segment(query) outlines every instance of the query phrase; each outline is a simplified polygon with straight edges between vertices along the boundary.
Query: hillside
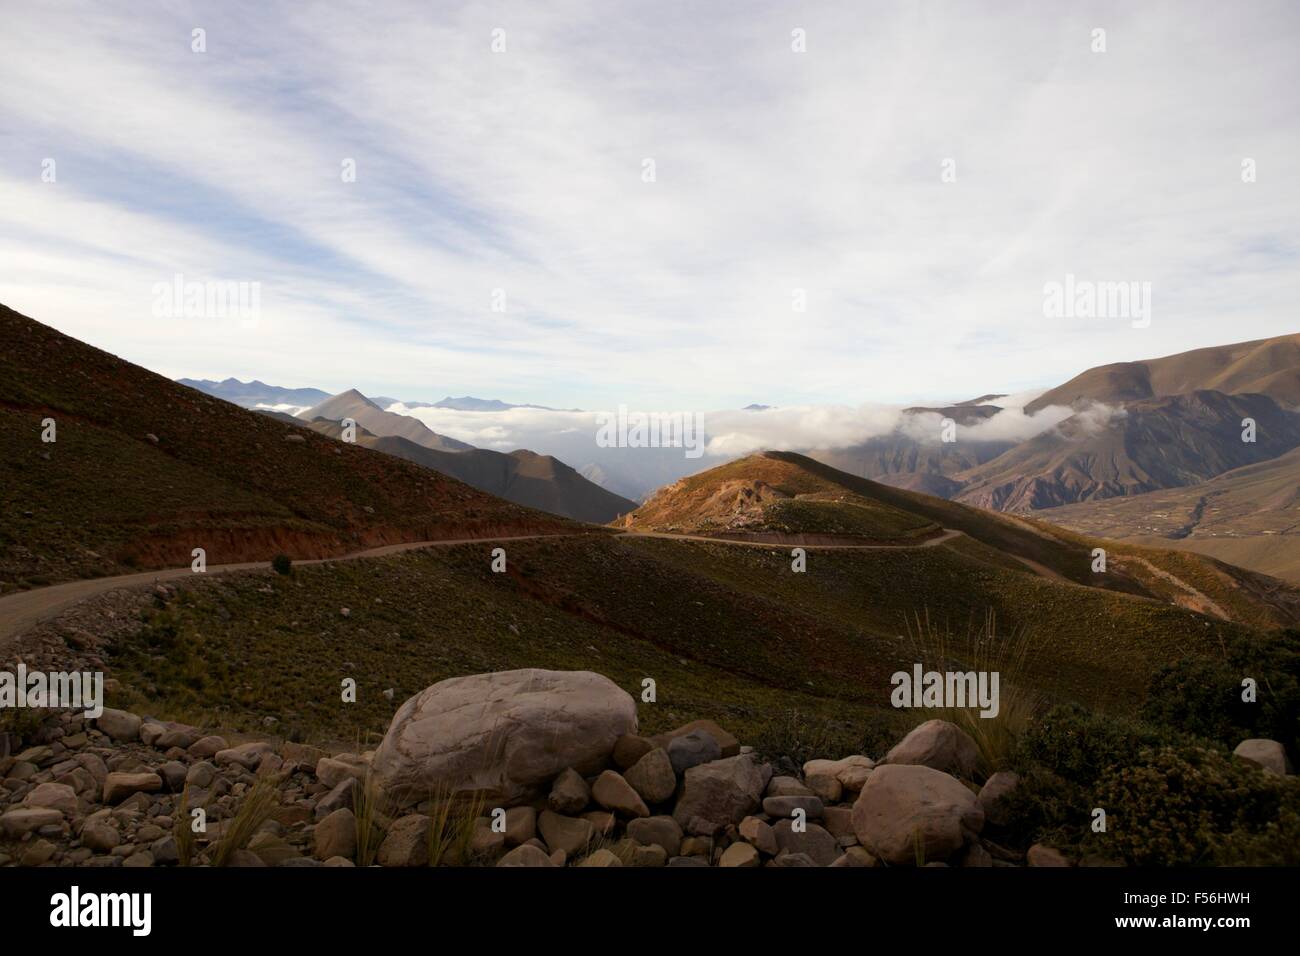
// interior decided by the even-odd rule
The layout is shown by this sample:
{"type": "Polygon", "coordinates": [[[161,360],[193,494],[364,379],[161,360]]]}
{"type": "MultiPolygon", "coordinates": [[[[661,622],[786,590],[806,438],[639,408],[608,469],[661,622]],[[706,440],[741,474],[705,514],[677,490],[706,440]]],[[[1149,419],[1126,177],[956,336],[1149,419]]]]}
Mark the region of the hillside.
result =
{"type": "MultiPolygon", "coordinates": [[[[635,508],[635,503],[596,485],[559,460],[520,449],[508,454],[486,449],[472,448],[466,451],[451,452],[430,448],[398,435],[378,436],[357,425],[356,444],[398,457],[455,478],[480,490],[518,504],[585,522],[605,524],[635,508]]],[[[319,418],[302,424],[333,438],[341,438],[342,428],[338,422],[319,418]]]]}
{"type": "Polygon", "coordinates": [[[296,557],[321,557],[389,543],[503,533],[564,532],[573,527],[561,519],[496,499],[458,481],[362,447],[348,446],[182,386],[0,306],[0,439],[7,450],[0,468],[0,591],[65,580],[190,563],[192,548],[205,547],[209,564],[268,559],[281,551],[296,557]],[[42,443],[43,419],[56,420],[56,442],[42,443]]]}
{"type": "Polygon", "coordinates": [[[1119,404],[1161,396],[1178,395],[1204,390],[1211,390],[1234,394],[1256,393],[1268,395],[1281,404],[1292,407],[1300,405],[1300,332],[1272,338],[1190,351],[1152,360],[1111,364],[1090,369],[1040,396],[1026,406],[1026,411],[1032,413],[1052,405],[1078,407],[1090,403],[1119,404]]]}
{"type": "Polygon", "coordinates": [[[1044,520],[1094,536],[1130,540],[1155,546],[1190,550],[1285,579],[1300,583],[1300,448],[1279,457],[1226,472],[1207,481],[1183,488],[1155,491],[1133,497],[1099,500],[1045,510],[1038,513],[1044,520]]]}
{"type": "Polygon", "coordinates": [[[1056,583],[1116,593],[1144,600],[1212,610],[1216,616],[1267,627],[1300,622],[1300,594],[1275,580],[1204,558],[1165,551],[1128,548],[1101,575],[1091,570],[1093,550],[1111,543],[845,474],[799,454],[769,451],[723,465],[680,481],[662,490],[618,524],[631,531],[711,537],[759,542],[855,545],[912,554],[954,551],[975,562],[1025,573],[1056,583]],[[945,538],[944,529],[960,535],[945,538]]]}
{"type": "Polygon", "coordinates": [[[1101,416],[1090,410],[1081,412],[986,464],[955,476],[964,483],[957,500],[996,510],[1021,511],[1054,507],[1080,501],[1138,494],[1159,489],[1195,484],[1228,470],[1274,458],[1300,445],[1300,416],[1282,409],[1265,395],[1229,395],[1209,390],[1135,402],[1121,410],[1101,416]],[[1246,417],[1256,421],[1256,441],[1242,441],[1242,422],[1246,417]]]}

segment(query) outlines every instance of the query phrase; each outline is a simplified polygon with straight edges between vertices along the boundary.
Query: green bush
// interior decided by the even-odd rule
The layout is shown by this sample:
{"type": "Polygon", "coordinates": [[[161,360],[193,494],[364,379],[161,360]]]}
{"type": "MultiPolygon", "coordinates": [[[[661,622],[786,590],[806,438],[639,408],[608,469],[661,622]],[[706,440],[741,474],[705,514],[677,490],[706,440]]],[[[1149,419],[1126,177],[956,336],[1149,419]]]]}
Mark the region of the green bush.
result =
{"type": "Polygon", "coordinates": [[[1030,724],[1018,741],[1015,763],[1023,770],[1038,765],[1075,784],[1088,786],[1112,765],[1125,765],[1135,761],[1143,747],[1169,742],[1168,738],[1156,729],[1128,719],[1096,714],[1076,704],[1057,705],[1030,724]]]}
{"type": "Polygon", "coordinates": [[[1147,748],[1133,765],[1113,767],[1100,777],[1094,792],[1095,805],[1106,809],[1108,829],[1101,841],[1112,855],[1135,865],[1171,866],[1295,862],[1300,856],[1300,794],[1296,782],[1272,775],[1222,752],[1199,746],[1147,748]]]}
{"type": "Polygon", "coordinates": [[[282,553],[274,556],[271,562],[271,566],[279,575],[290,575],[292,568],[292,560],[286,555],[282,553]]]}

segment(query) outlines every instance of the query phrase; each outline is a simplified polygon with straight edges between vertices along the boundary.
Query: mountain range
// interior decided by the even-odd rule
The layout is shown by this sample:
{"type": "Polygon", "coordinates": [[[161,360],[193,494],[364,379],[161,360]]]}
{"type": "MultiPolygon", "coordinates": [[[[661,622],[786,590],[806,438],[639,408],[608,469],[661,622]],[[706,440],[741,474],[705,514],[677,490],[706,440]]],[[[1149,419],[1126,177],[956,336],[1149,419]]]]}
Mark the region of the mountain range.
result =
{"type": "MultiPolygon", "coordinates": [[[[1010,396],[994,391],[966,401],[904,408],[890,431],[847,446],[800,449],[813,458],[842,471],[902,488],[999,511],[1044,515],[1049,521],[1108,536],[1176,542],[1174,546],[1233,559],[1245,566],[1290,577],[1298,573],[1290,537],[1300,525],[1293,502],[1252,510],[1253,491],[1265,480],[1249,470],[1259,465],[1279,489],[1300,478],[1289,452],[1300,446],[1300,335],[1289,335],[1092,368],[1034,398],[1019,411],[999,403],[1010,396]],[[998,424],[1012,413],[1054,420],[1026,438],[1009,433],[998,424]],[[1169,537],[1147,530],[1151,523],[1121,519],[1151,512],[1182,515],[1169,537]],[[941,439],[940,422],[954,424],[950,442],[941,439]],[[1194,511],[1200,515],[1193,531],[1182,531],[1194,511]],[[1158,501],[1144,501],[1144,495],[1163,493],[1158,501]]],[[[388,440],[386,450],[515,501],[583,520],[604,522],[633,510],[635,503],[611,489],[635,487],[643,450],[625,450],[628,460],[583,461],[577,473],[557,459],[521,450],[509,454],[481,449],[436,433],[413,416],[384,411],[399,403],[389,398],[368,399],[354,389],[316,402],[299,416],[336,423],[349,416],[369,433],[361,439],[376,448],[383,439],[405,438],[413,447],[388,440]],[[451,460],[428,452],[474,454],[451,460]]],[[[229,381],[214,384],[239,401],[290,406],[311,391],[229,381]]],[[[438,408],[492,412],[518,407],[500,401],[448,397],[437,403],[403,403],[407,409],[438,408]]],[[[754,403],[745,410],[760,415],[771,407],[754,403]]]]}

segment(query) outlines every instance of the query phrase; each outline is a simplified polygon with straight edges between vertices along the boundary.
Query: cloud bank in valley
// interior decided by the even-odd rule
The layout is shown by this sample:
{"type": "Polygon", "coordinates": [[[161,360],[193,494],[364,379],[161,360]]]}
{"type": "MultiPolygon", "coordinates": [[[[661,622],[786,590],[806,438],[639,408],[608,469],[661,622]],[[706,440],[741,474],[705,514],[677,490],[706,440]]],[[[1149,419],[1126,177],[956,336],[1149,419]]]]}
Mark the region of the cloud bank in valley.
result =
{"type": "MultiPolygon", "coordinates": [[[[434,431],[480,447],[506,451],[522,448],[558,457],[579,470],[598,465],[618,492],[635,498],[664,483],[733,458],[770,449],[805,451],[847,448],[896,432],[911,440],[926,444],[939,442],[943,416],[934,412],[906,413],[903,406],[873,404],[795,406],[757,410],[712,410],[702,412],[707,442],[703,458],[687,458],[680,449],[600,448],[595,440],[599,429],[598,412],[516,408],[504,411],[466,411],[428,407],[411,407],[398,403],[387,410],[416,417],[434,431]]],[[[1049,429],[1073,414],[1067,407],[1051,406],[1030,417],[1022,407],[1038,393],[1027,393],[998,400],[1010,404],[988,419],[959,427],[959,441],[1022,441],[1049,429]]]]}

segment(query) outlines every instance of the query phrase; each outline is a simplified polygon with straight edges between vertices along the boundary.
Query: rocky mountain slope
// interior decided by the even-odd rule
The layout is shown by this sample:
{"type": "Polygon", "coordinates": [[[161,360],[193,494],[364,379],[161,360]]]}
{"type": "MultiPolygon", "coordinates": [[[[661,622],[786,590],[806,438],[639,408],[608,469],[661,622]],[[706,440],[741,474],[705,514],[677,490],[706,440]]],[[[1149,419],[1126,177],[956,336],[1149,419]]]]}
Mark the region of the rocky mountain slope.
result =
{"type": "Polygon", "coordinates": [[[1026,411],[1032,413],[1052,405],[1079,407],[1093,403],[1116,405],[1156,397],[1210,390],[1233,394],[1266,394],[1285,407],[1300,407],[1300,333],[1272,338],[1190,351],[1152,360],[1112,364],[1089,369],[1067,382],[1044,393],[1026,406],[1026,411]]]}
{"type": "Polygon", "coordinates": [[[1187,394],[1137,401],[1115,410],[1081,412],[1048,431],[1016,446],[994,460],[954,476],[962,483],[956,499],[993,510],[1022,512],[1095,499],[1139,494],[1154,490],[1195,484],[1234,468],[1272,459],[1300,445],[1300,416],[1282,409],[1265,395],[1232,395],[1211,391],[1197,391],[1187,394]],[[1255,421],[1254,441],[1243,441],[1244,419],[1255,421]]]}
{"type": "Polygon", "coordinates": [[[569,530],[563,519],[508,503],[443,475],[362,447],[346,445],[174,383],[0,306],[0,438],[7,451],[0,464],[0,591],[153,567],[190,565],[194,548],[204,548],[209,564],[266,559],[282,551],[296,557],[322,557],[400,541],[569,530]]]}
{"type": "Polygon", "coordinates": [[[434,433],[413,417],[382,411],[357,391],[351,391],[300,414],[299,419],[317,432],[339,439],[343,433],[341,422],[348,417],[357,423],[356,443],[407,460],[458,479],[478,489],[516,503],[580,521],[603,524],[634,509],[636,504],[588,480],[561,460],[522,449],[507,453],[470,446],[434,433]],[[371,425],[384,430],[376,434],[371,425]]]}

